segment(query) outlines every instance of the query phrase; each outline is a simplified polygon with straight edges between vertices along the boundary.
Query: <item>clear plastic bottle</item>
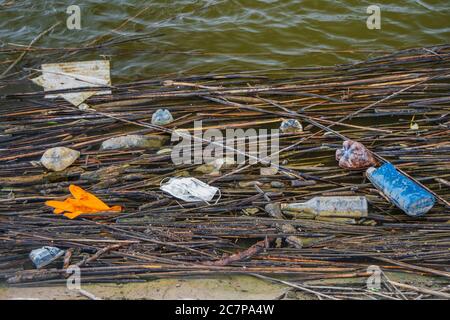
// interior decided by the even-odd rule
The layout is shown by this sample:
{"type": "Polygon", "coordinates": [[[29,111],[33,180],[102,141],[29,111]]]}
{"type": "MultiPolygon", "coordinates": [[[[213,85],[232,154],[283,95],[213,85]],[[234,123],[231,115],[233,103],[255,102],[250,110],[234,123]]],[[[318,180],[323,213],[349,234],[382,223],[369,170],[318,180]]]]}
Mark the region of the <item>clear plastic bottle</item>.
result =
{"type": "Polygon", "coordinates": [[[305,217],[309,215],[313,216],[328,217],[335,217],[358,218],[367,217],[368,213],[368,207],[366,197],[362,196],[331,196],[329,197],[315,197],[303,203],[296,203],[282,204],[281,209],[285,212],[294,216],[305,217]]]}

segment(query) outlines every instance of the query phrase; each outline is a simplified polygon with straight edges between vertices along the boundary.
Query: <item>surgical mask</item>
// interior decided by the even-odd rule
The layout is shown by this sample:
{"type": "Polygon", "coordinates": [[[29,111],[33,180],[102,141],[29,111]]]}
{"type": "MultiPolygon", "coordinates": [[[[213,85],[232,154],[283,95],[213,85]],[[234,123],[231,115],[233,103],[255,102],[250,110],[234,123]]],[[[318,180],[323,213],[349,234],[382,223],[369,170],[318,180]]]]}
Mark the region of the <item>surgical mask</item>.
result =
{"type": "MultiPolygon", "coordinates": [[[[175,197],[188,202],[194,202],[203,201],[207,202],[212,200],[216,193],[221,191],[217,188],[209,185],[195,178],[189,177],[191,178],[170,178],[168,182],[161,185],[160,189],[170,194],[175,197]]],[[[216,202],[217,203],[220,198],[220,195],[216,202]]]]}

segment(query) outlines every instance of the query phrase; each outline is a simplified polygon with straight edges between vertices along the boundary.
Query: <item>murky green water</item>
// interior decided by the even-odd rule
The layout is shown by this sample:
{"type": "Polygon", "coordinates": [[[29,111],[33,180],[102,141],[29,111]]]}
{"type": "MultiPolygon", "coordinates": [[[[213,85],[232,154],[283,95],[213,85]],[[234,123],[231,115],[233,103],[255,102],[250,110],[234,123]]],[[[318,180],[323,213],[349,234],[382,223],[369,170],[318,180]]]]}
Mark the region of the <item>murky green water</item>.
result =
{"type": "Polygon", "coordinates": [[[153,36],[133,43],[125,43],[117,47],[71,56],[67,60],[80,60],[86,58],[98,58],[100,54],[112,56],[114,78],[148,78],[160,73],[184,72],[195,73],[207,71],[294,67],[309,65],[328,65],[358,60],[385,51],[408,47],[441,44],[450,40],[450,2],[446,0],[433,1],[429,0],[405,1],[364,1],[347,0],[331,1],[308,0],[272,1],[241,0],[221,1],[216,0],[198,1],[142,1],[134,0],[48,1],[0,0],[0,46],[6,43],[27,44],[42,31],[59,21],[61,22],[50,35],[43,37],[36,45],[46,47],[80,47],[99,35],[107,34],[148,6],[146,11],[112,34],[125,39],[146,34],[153,36]],[[81,9],[81,30],[68,30],[66,26],[66,7],[71,4],[78,4],[81,9]],[[367,7],[372,4],[380,5],[381,11],[381,30],[370,30],[366,27],[367,7]]]}

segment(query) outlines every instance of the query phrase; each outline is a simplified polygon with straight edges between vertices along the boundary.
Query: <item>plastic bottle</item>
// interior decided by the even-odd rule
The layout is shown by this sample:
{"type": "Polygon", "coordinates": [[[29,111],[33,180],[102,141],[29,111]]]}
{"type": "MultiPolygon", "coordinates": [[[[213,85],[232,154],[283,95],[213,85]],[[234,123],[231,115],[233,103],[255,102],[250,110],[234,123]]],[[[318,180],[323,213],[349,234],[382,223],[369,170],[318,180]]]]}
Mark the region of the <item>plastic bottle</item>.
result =
{"type": "Polygon", "coordinates": [[[363,196],[333,196],[329,197],[315,197],[303,203],[298,203],[282,204],[281,209],[296,216],[299,212],[299,216],[310,215],[324,217],[345,217],[356,218],[367,217],[368,213],[368,207],[366,198],[363,196]]]}
{"type": "Polygon", "coordinates": [[[386,163],[377,169],[373,167],[369,168],[366,172],[367,176],[374,186],[378,189],[398,207],[407,214],[414,217],[423,215],[431,209],[436,201],[433,195],[422,187],[407,177],[396,170],[392,164],[386,163]]]}

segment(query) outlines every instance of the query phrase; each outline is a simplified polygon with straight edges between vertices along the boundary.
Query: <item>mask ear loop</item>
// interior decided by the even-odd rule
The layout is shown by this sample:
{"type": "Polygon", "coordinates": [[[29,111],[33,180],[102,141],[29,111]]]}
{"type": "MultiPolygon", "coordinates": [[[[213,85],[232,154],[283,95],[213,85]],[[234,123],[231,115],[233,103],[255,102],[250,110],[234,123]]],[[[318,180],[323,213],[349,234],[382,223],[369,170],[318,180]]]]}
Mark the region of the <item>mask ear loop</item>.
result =
{"type": "Polygon", "coordinates": [[[203,200],[208,206],[215,205],[218,203],[221,198],[222,195],[220,190],[218,187],[217,189],[219,193],[219,195],[216,201],[212,204],[211,205],[208,201],[204,200],[203,200]]]}
{"type": "Polygon", "coordinates": [[[166,179],[170,179],[170,177],[167,177],[163,178],[160,182],[160,188],[162,185],[164,180],[165,182],[166,179]]]}

